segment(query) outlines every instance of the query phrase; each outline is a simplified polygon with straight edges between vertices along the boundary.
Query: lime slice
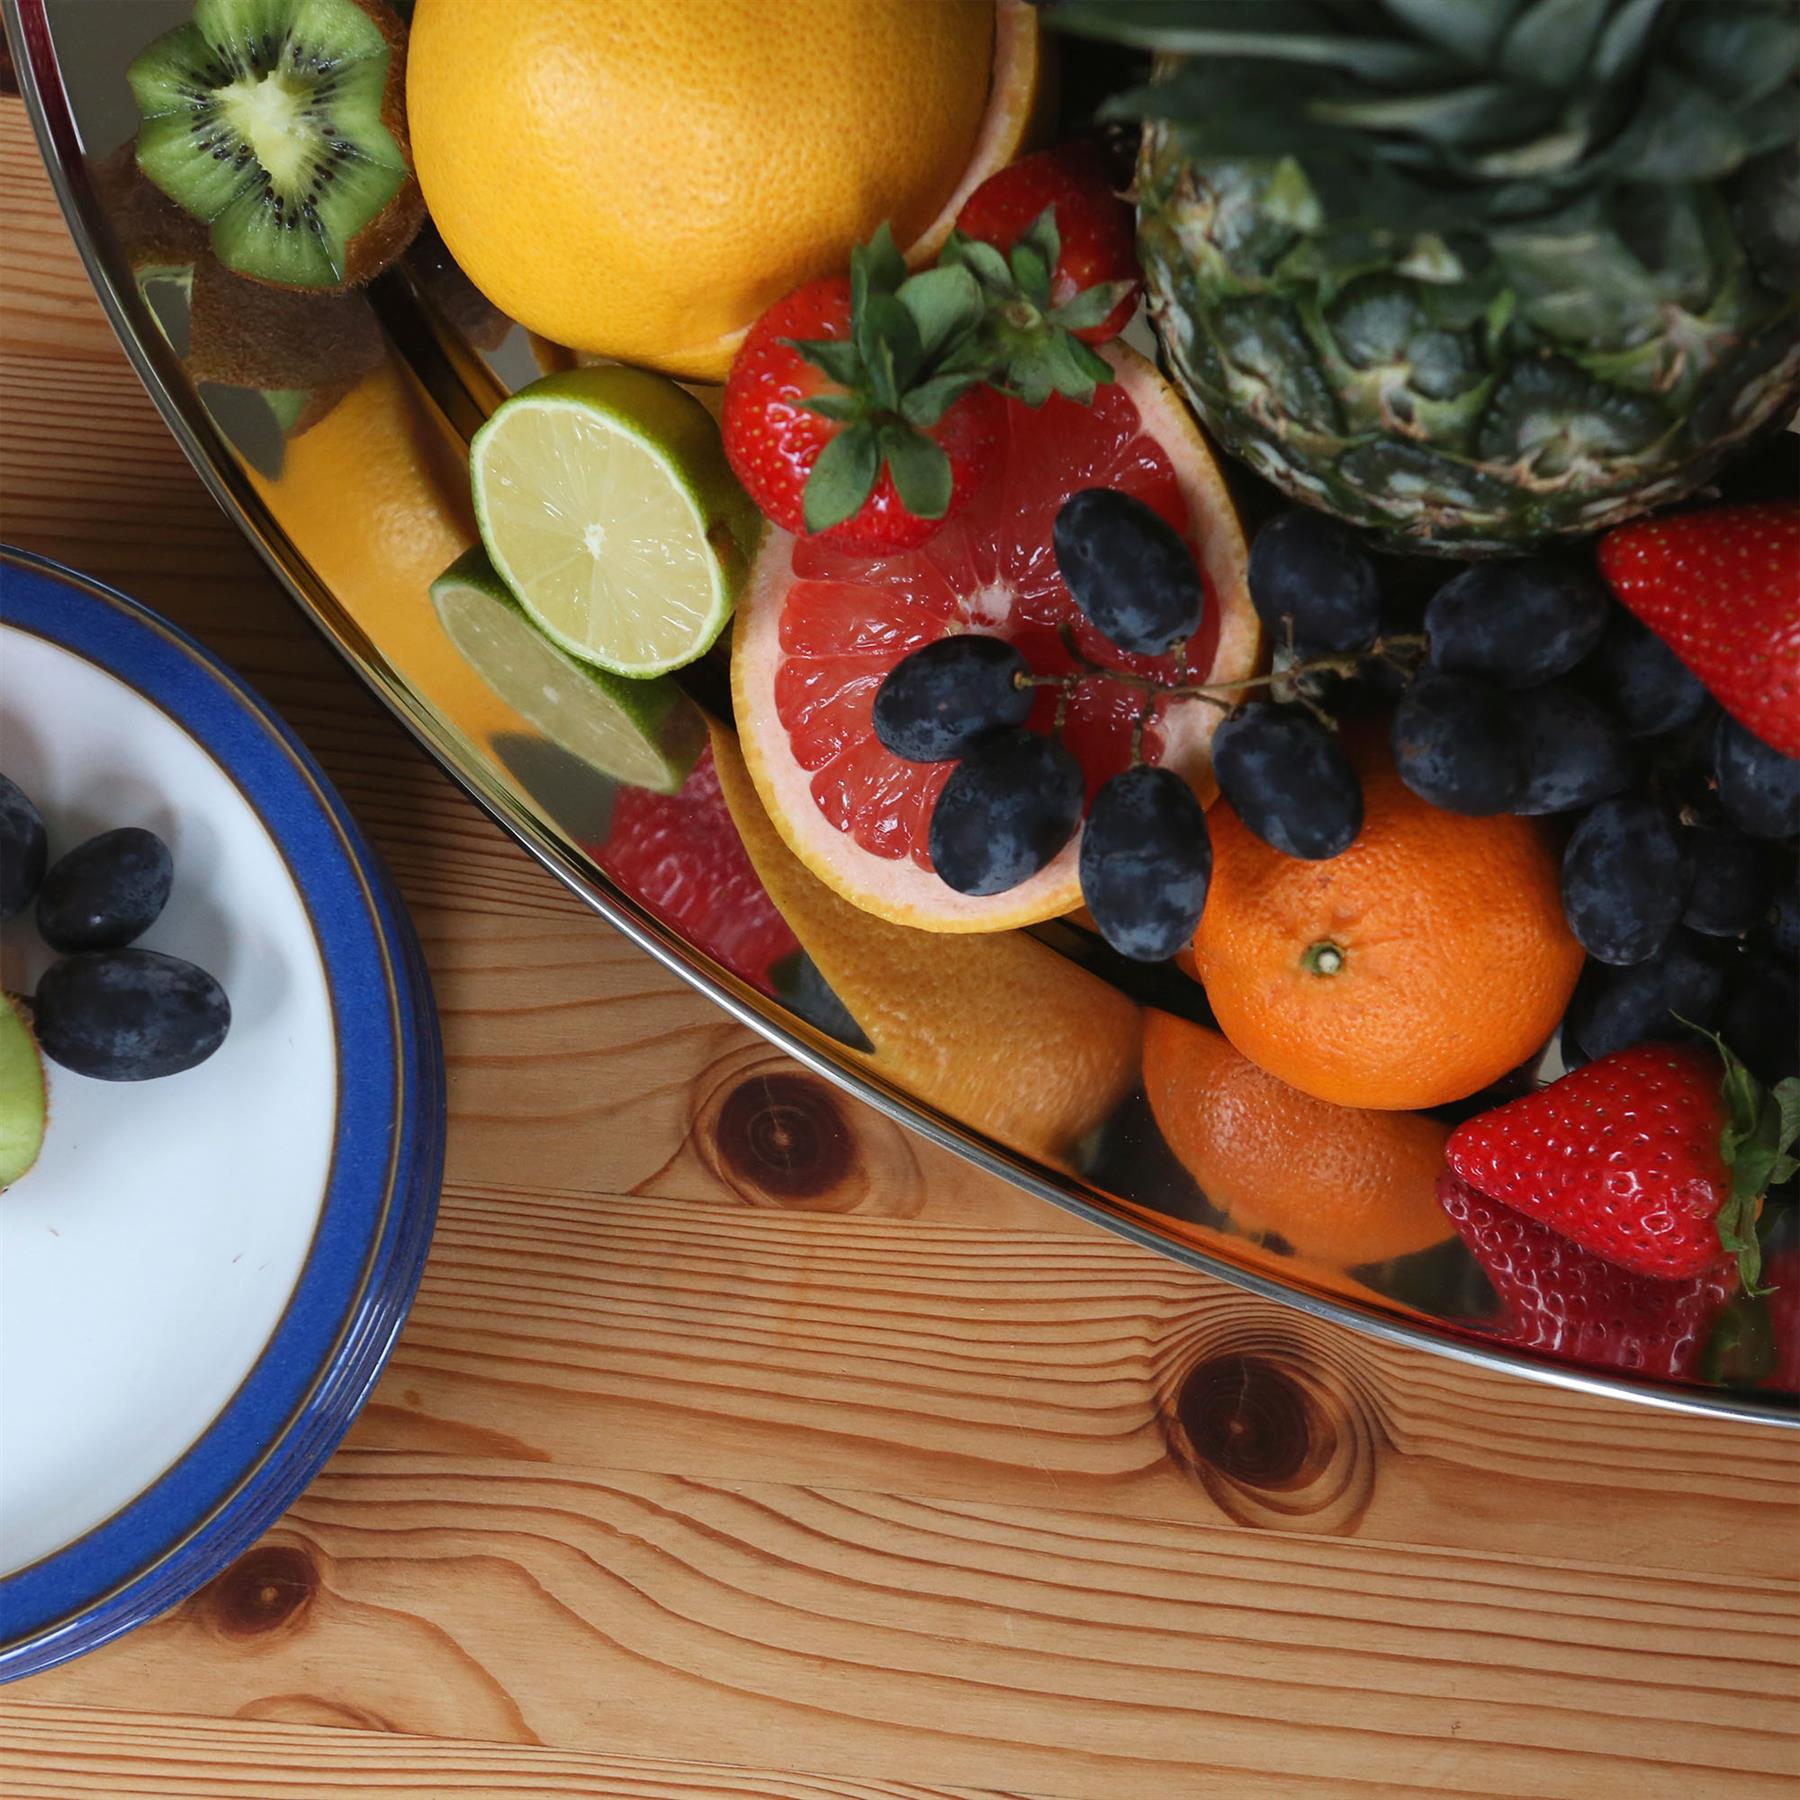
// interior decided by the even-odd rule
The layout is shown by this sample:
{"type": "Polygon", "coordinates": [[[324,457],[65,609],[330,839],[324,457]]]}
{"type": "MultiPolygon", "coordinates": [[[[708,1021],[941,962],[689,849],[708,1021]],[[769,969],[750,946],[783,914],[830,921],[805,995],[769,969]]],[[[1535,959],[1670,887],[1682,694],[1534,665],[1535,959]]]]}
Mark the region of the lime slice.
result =
{"type": "Polygon", "coordinates": [[[481,548],[468,551],[432,583],[431,596],[438,618],[458,651],[500,697],[553,743],[621,783],[672,794],[680,788],[708,737],[699,708],[669,678],[626,679],[577,662],[537,630],[494,571],[481,548]]]}
{"type": "Polygon", "coordinates": [[[0,1190],[10,1186],[28,1172],[35,1162],[44,1137],[47,1113],[43,1067],[30,1026],[12,999],[0,993],[0,1190]]]}
{"type": "Polygon", "coordinates": [[[713,419],[698,400],[670,381],[638,370],[616,367],[574,369],[540,379],[503,402],[472,439],[471,474],[475,513],[493,565],[539,627],[571,654],[631,678],[660,674],[693,661],[716,640],[730,613],[759,526],[757,513],[730,473],[713,419]]]}

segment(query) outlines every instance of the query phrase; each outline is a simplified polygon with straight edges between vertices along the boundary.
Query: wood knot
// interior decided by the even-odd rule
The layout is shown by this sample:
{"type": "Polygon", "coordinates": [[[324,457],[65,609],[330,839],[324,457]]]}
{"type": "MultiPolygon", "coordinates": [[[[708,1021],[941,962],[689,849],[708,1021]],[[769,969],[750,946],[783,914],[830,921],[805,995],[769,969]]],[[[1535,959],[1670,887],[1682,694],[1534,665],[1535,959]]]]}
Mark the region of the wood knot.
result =
{"type": "Polygon", "coordinates": [[[202,1590],[196,1601],[207,1622],[220,1635],[234,1641],[266,1637],[272,1633],[296,1630],[315,1601],[321,1582],[321,1570],[309,1547],[293,1543],[262,1543],[237,1559],[202,1590]]]}
{"type": "Polygon", "coordinates": [[[854,1141],[838,1101],[817,1078],[794,1073],[756,1074],[728,1091],[714,1120],[714,1141],[720,1158],[739,1186],[750,1185],[779,1203],[801,1207],[827,1199],[844,1185],[855,1161],[854,1141]]]}
{"type": "Polygon", "coordinates": [[[1306,1393],[1288,1373],[1266,1359],[1228,1354],[1207,1360],[1191,1370],[1176,1396],[1176,1417],[1194,1455],[1231,1480],[1259,1490],[1290,1487],[1306,1466],[1311,1448],[1306,1393]]]}
{"type": "Polygon", "coordinates": [[[1222,1511],[1240,1525],[1314,1533],[1354,1531],[1373,1496],[1380,1431],[1354,1380],[1336,1367],[1313,1358],[1303,1344],[1260,1333],[1255,1339],[1205,1345],[1164,1387],[1160,1412],[1172,1457],[1191,1472],[1222,1511]]]}
{"type": "Polygon", "coordinates": [[[690,1088],[690,1129],[680,1152],[634,1191],[706,1199],[726,1197],[745,1205],[803,1213],[913,1217],[924,1205],[924,1187],[917,1160],[904,1132],[870,1109],[855,1103],[767,1046],[740,1046],[701,1070],[690,1088]]]}

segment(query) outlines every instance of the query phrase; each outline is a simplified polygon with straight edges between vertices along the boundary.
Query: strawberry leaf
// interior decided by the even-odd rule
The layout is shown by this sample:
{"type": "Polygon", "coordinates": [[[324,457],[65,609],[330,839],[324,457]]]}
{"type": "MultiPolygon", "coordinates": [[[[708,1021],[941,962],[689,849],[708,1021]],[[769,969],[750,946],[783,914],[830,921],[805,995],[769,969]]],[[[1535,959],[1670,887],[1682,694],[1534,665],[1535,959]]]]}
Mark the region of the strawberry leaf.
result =
{"type": "Polygon", "coordinates": [[[966,372],[939,375],[920,384],[903,397],[900,410],[905,420],[914,427],[927,428],[938,423],[958,398],[985,378],[979,369],[966,372]]]}
{"type": "Polygon", "coordinates": [[[1098,325],[1108,317],[1136,284],[1128,280],[1096,284],[1082,290],[1070,300],[1050,313],[1051,322],[1070,331],[1076,331],[1098,325]]]}
{"type": "Polygon", "coordinates": [[[907,426],[895,423],[880,428],[879,443],[901,504],[920,519],[940,519],[946,515],[952,494],[953,474],[947,454],[934,440],[907,426]]]}
{"type": "Polygon", "coordinates": [[[1059,356],[1061,364],[1070,372],[1060,390],[1072,397],[1080,398],[1085,405],[1091,403],[1095,387],[1112,383],[1114,376],[1110,365],[1091,347],[1067,333],[1058,333],[1059,356]]]}
{"type": "Polygon", "coordinates": [[[984,288],[997,297],[1012,298],[1016,292],[1014,280],[1004,255],[991,245],[953,231],[939,259],[939,266],[961,266],[969,269],[984,288]]]}
{"type": "Polygon", "coordinates": [[[1004,359],[987,340],[984,333],[977,332],[961,340],[940,358],[935,372],[936,376],[971,373],[981,378],[990,378],[1004,359]]]}
{"type": "Polygon", "coordinates": [[[1022,240],[1015,244],[1007,259],[1019,292],[1040,309],[1048,308],[1050,304],[1050,268],[1036,248],[1026,241],[1022,240]]]}
{"type": "Polygon", "coordinates": [[[860,417],[864,409],[861,401],[854,394],[821,394],[801,403],[803,410],[840,423],[848,423],[860,417]]]}
{"type": "Polygon", "coordinates": [[[1042,406],[1052,393],[1059,393],[1082,404],[1091,404],[1096,387],[1113,379],[1111,367],[1089,347],[1062,330],[1035,331],[1010,355],[1005,372],[1012,389],[1024,403],[1034,408],[1042,406]]]}
{"type": "Polygon", "coordinates": [[[849,426],[826,443],[808,477],[803,500],[804,522],[809,533],[820,533],[854,515],[868,499],[879,473],[882,455],[875,428],[865,423],[849,426]]]}
{"type": "Polygon", "coordinates": [[[1041,261],[1047,272],[1053,272],[1060,257],[1061,249],[1060,237],[1055,218],[1055,205],[1053,201],[1036,218],[1017,241],[1030,247],[1041,261]]]}
{"type": "Polygon", "coordinates": [[[853,343],[843,340],[806,340],[784,339],[783,342],[841,386],[854,389],[863,379],[861,360],[853,343]]]}
{"type": "Polygon", "coordinates": [[[894,241],[889,224],[884,220],[867,244],[856,247],[851,255],[852,316],[861,314],[865,302],[872,293],[893,294],[907,277],[905,263],[894,241]]]}
{"type": "Polygon", "coordinates": [[[1791,1144],[1800,1138],[1800,1078],[1788,1077],[1779,1082],[1774,1090],[1779,1110],[1781,1140],[1783,1144],[1791,1144]]]}
{"type": "Polygon", "coordinates": [[[1731,1189],[1716,1216],[1721,1248],[1736,1258],[1740,1280],[1746,1293],[1754,1296],[1767,1291],[1757,1286],[1761,1271],[1761,1248],[1756,1229],[1766,1189],[1800,1167],[1788,1152],[1800,1130],[1800,1080],[1788,1077],[1769,1094],[1718,1035],[1705,1032],[1720,1053],[1725,1071],[1720,1090],[1726,1118],[1720,1133],[1720,1155],[1731,1172],[1731,1189]]]}
{"type": "Polygon", "coordinates": [[[938,267],[907,279],[897,296],[910,313],[917,328],[923,360],[929,363],[941,351],[978,329],[985,314],[985,304],[979,283],[967,267],[938,267]]]}
{"type": "Polygon", "coordinates": [[[867,375],[871,396],[878,410],[897,411],[901,394],[917,372],[923,357],[919,331],[911,312],[894,294],[871,292],[863,308],[854,317],[853,330],[867,375]]]}
{"type": "Polygon", "coordinates": [[[1708,1338],[1699,1371],[1708,1382],[1754,1384],[1763,1381],[1774,1369],[1778,1350],[1764,1297],[1740,1295],[1721,1311],[1708,1338]]]}
{"type": "Polygon", "coordinates": [[[1033,410],[1041,407],[1055,389],[1055,378],[1048,344],[1042,338],[1028,344],[1012,356],[1005,370],[1010,392],[1033,410]]]}

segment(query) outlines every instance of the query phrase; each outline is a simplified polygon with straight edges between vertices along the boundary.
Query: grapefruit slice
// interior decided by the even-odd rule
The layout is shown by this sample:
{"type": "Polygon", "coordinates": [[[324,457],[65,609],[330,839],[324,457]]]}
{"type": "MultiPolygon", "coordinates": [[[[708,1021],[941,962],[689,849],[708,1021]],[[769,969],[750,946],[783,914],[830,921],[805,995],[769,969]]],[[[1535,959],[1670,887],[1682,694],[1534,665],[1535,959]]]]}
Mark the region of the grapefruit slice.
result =
{"type": "MultiPolygon", "coordinates": [[[[1011,401],[1000,467],[968,507],[917,551],[871,559],[769,528],[740,600],[733,632],[732,692],[745,761],[775,826],[807,867],[843,897],[885,919],[941,932],[988,932],[1059,916],[1078,906],[1077,839],[1033,879],[997,896],[956,894],[932,870],[926,843],[931,812],[953,765],[913,763],[892,755],[874,737],[871,708],[883,677],[905,654],[958,630],[995,634],[1016,643],[1036,673],[1066,673],[1080,656],[1114,668],[1221,682],[1253,674],[1262,647],[1246,588],[1246,548],[1219,471],[1184,406],[1144,357],[1116,343],[1104,351],[1119,377],[1088,408],[1055,395],[1037,412],[1011,401]],[[1094,484],[1119,488],[1140,497],[1184,533],[1198,554],[1209,597],[1201,628],[1178,656],[1143,658],[1115,650],[1080,616],[1057,570],[1051,540],[1057,510],[1070,493],[1094,484]]],[[[1143,692],[1099,677],[1084,683],[1068,702],[1061,735],[1086,769],[1089,793],[1127,764],[1143,692]]],[[[1213,796],[1208,747],[1220,710],[1204,699],[1157,700],[1145,730],[1145,757],[1180,772],[1207,801],[1213,796]]],[[[1050,730],[1058,701],[1043,689],[1031,725],[1050,730]]]]}

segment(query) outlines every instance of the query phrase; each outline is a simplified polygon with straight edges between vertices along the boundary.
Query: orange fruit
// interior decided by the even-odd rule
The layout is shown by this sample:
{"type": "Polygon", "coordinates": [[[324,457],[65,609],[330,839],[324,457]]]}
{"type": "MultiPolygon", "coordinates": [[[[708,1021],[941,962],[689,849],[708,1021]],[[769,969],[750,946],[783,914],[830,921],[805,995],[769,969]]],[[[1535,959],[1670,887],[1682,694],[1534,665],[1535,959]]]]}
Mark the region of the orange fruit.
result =
{"type": "Polygon", "coordinates": [[[852,906],[807,872],[776,833],[762,807],[733,734],[715,727],[712,746],[720,788],[759,878],[820,972],[876,1049],[872,1057],[843,1052],[892,1085],[1013,1149],[1046,1162],[1059,1162],[1116,1108],[1138,1076],[1142,1026],[1138,1005],[1025,933],[946,939],[872,917],[852,906]]]}
{"type": "Polygon", "coordinates": [[[1448,1127],[1415,1113],[1337,1107],[1289,1086],[1241,1055],[1217,1032],[1152,1009],[1145,1027],[1144,1082],[1151,1108],[1166,1141],[1202,1189],[1242,1233],[1280,1235],[1301,1255],[1342,1269],[1406,1255],[1446,1239],[1453,1230],[1435,1198],[1435,1181],[1443,1166],[1448,1127]]]}
{"type": "Polygon", "coordinates": [[[428,597],[432,581],[478,538],[469,496],[466,451],[400,365],[389,359],[366,374],[313,424],[286,440],[280,473],[273,480],[247,465],[243,473],[275,522],[327,593],[345,631],[363,634],[419,701],[473,742],[532,729],[511,706],[504,704],[435,622],[428,597]]]}
{"type": "MultiPolygon", "coordinates": [[[[1126,656],[1107,644],[1077,610],[1056,566],[1051,533],[1060,504],[1079,488],[1100,484],[1126,489],[1184,532],[1200,558],[1209,598],[1201,628],[1182,650],[1192,679],[1230,680],[1251,673],[1261,652],[1260,631],[1247,595],[1245,543],[1220,474],[1185,408],[1146,360],[1120,344],[1103,349],[1119,378],[1098,390],[1091,408],[1055,395],[1038,411],[1011,400],[998,465],[968,507],[914,551],[872,559],[770,527],[739,598],[733,632],[732,685],[743,753],[767,810],[790,847],[822,881],[856,905],[896,922],[946,934],[994,931],[1067,913],[1080,903],[1076,839],[1037,875],[1006,893],[968,897],[942,883],[928,861],[928,823],[952,765],[908,762],[885,749],[873,734],[872,707],[882,677],[912,649],[957,631],[978,631],[1012,640],[1039,674],[1075,667],[1064,633],[1093,661],[1173,677],[1178,659],[1126,656]]],[[[1071,696],[1061,736],[1087,772],[1089,792],[1128,764],[1141,690],[1097,678],[1071,696]]],[[[1158,703],[1144,740],[1147,758],[1179,770],[1207,799],[1213,794],[1208,748],[1220,711],[1200,698],[1158,703]]],[[[1048,730],[1058,709],[1051,691],[1041,690],[1031,724],[1048,730]]]]}
{"type": "Polygon", "coordinates": [[[1467,817],[1435,809],[1402,784],[1376,735],[1363,735],[1349,745],[1364,786],[1365,822],[1358,840],[1339,856],[1319,863],[1289,858],[1255,838],[1223,801],[1210,814],[1215,870],[1194,948],[1196,968],[1225,1036],[1261,1067],[1308,1094],[1343,1106],[1402,1109],[1435,1106],[1474,1093],[1539,1051],[1566,1009],[1584,958],[1562,914],[1557,861],[1536,821],[1512,816],[1467,817]]]}
{"type": "Polygon", "coordinates": [[[743,330],[793,286],[847,267],[850,250],[886,219],[915,264],[934,257],[967,194],[1018,153],[1033,123],[1043,70],[1037,19],[1016,0],[536,0],[418,0],[410,35],[406,92],[414,162],[432,217],[457,261],[488,300],[533,331],[559,343],[701,380],[722,380],[743,330]]]}

